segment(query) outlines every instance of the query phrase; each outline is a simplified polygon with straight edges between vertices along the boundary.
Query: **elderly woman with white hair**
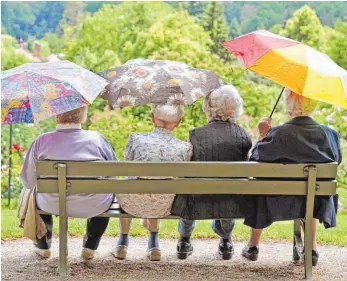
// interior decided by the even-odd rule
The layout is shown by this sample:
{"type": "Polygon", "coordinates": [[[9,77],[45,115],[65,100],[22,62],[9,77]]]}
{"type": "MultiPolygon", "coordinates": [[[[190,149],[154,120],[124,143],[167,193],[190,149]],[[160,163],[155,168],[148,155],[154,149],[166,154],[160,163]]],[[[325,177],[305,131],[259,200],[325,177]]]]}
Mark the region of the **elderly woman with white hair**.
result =
{"type": "MultiPolygon", "coordinates": [[[[341,163],[342,159],[338,132],[326,126],[318,124],[311,116],[316,105],[315,101],[297,94],[289,89],[285,89],[284,94],[285,103],[288,113],[292,119],[282,125],[271,128],[271,119],[267,118],[263,118],[258,126],[260,135],[259,140],[252,152],[250,160],[263,162],[286,163],[319,163],[336,162],[341,163]]],[[[251,236],[250,240],[243,250],[242,255],[246,258],[253,261],[257,260],[259,251],[259,245],[261,237],[262,229],[270,225],[272,222],[282,220],[290,220],[304,217],[306,200],[303,196],[254,196],[254,215],[245,219],[245,224],[252,227],[251,236]]],[[[316,240],[316,229],[317,219],[323,222],[326,228],[336,226],[336,214],[337,208],[336,197],[330,196],[316,196],[314,210],[313,231],[313,243],[312,262],[314,266],[318,264],[318,256],[316,240]]]]}
{"type": "MultiPolygon", "coordinates": [[[[24,188],[31,189],[35,187],[37,183],[36,170],[36,163],[40,160],[61,160],[82,161],[105,160],[117,160],[112,148],[108,141],[96,131],[83,130],[80,125],[85,122],[87,117],[87,106],[85,106],[56,116],[56,130],[39,136],[32,144],[26,155],[25,160],[20,175],[24,188]]],[[[88,218],[87,225],[86,234],[83,241],[82,257],[86,259],[92,259],[103,234],[107,227],[110,218],[96,217],[96,216],[106,211],[112,203],[114,196],[113,194],[67,194],[67,217],[88,218]]],[[[53,221],[52,215],[40,215],[47,229],[47,233],[35,243],[35,253],[44,258],[51,257],[51,244],[53,221]]],[[[59,215],[59,197],[55,194],[38,193],[36,197],[37,207],[42,210],[55,215],[59,215]]]]}
{"type": "MultiPolygon", "coordinates": [[[[235,122],[243,114],[243,101],[237,89],[231,85],[225,85],[207,95],[205,98],[203,108],[206,114],[208,121],[207,125],[191,130],[189,136],[189,141],[193,146],[193,152],[192,161],[247,161],[248,153],[252,145],[250,137],[246,131],[235,122]]],[[[212,218],[235,217],[242,217],[247,207],[247,203],[244,197],[233,195],[177,195],[173,209],[173,213],[182,217],[178,228],[180,235],[177,247],[177,257],[180,259],[185,259],[194,252],[190,239],[195,226],[195,219],[203,219],[210,218],[212,213],[212,218]]],[[[215,233],[220,236],[220,241],[218,247],[218,252],[224,260],[230,260],[234,251],[231,236],[235,223],[234,219],[222,219],[213,221],[212,228],[215,233]]]]}
{"type": "MultiPolygon", "coordinates": [[[[192,145],[178,139],[172,134],[174,129],[178,127],[180,122],[184,115],[184,105],[166,104],[162,105],[154,105],[152,108],[152,121],[155,128],[153,132],[145,133],[134,133],[130,135],[124,154],[125,161],[190,161],[192,150],[192,145]]],[[[175,195],[171,194],[120,194],[116,195],[122,209],[128,213],[138,217],[142,217],[142,224],[149,232],[147,255],[151,261],[158,261],[161,257],[161,252],[159,246],[159,238],[158,234],[159,228],[159,218],[164,217],[170,214],[171,208],[175,195]]],[[[116,245],[113,246],[112,252],[117,259],[125,259],[127,253],[129,241],[128,234],[130,230],[131,223],[131,219],[127,218],[120,218],[120,236],[116,245]]]]}

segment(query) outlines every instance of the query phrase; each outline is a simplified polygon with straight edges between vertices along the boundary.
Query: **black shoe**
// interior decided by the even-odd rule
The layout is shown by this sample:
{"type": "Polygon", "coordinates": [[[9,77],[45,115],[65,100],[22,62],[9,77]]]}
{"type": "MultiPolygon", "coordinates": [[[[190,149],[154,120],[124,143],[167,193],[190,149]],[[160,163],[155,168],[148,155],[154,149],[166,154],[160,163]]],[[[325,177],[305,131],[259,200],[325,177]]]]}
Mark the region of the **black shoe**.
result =
{"type": "Polygon", "coordinates": [[[312,250],[312,265],[315,266],[319,263],[318,262],[319,254],[317,250],[312,250]]]}
{"type": "Polygon", "coordinates": [[[230,260],[234,252],[233,244],[231,239],[221,239],[219,245],[218,249],[218,253],[222,256],[223,260],[230,260]]]}
{"type": "MultiPolygon", "coordinates": [[[[319,255],[318,251],[313,249],[312,252],[312,266],[316,266],[318,263],[319,255]]],[[[305,258],[305,253],[303,249],[303,255],[305,258]]]]}
{"type": "Polygon", "coordinates": [[[250,246],[246,245],[243,249],[242,252],[242,256],[246,258],[251,261],[256,261],[258,258],[259,251],[259,247],[257,246],[250,246]]]}
{"type": "Polygon", "coordinates": [[[178,259],[187,259],[188,256],[192,255],[193,251],[193,247],[191,243],[189,238],[185,239],[186,238],[182,238],[178,241],[177,248],[177,255],[178,259]]]}

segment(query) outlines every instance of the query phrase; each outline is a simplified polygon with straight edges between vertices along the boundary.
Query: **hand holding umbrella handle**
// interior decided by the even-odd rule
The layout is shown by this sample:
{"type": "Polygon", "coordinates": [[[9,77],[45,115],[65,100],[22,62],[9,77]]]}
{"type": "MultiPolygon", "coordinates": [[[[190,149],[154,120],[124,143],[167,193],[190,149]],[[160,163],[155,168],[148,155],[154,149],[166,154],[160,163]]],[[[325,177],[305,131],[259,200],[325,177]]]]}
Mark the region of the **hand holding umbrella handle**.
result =
{"type": "Polygon", "coordinates": [[[258,124],[259,138],[259,140],[261,140],[266,136],[268,132],[271,128],[271,118],[269,118],[265,117],[261,119],[258,124]]]}
{"type": "Polygon", "coordinates": [[[279,96],[277,100],[271,113],[269,117],[270,118],[272,118],[272,116],[275,110],[280,99],[285,88],[286,87],[283,87],[279,96]]]}

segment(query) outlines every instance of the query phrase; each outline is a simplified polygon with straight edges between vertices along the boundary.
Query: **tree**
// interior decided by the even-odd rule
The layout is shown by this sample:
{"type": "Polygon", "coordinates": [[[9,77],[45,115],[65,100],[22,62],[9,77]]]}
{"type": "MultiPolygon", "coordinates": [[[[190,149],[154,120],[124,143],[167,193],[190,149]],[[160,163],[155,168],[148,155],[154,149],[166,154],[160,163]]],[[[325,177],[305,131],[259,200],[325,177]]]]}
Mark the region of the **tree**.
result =
{"type": "Polygon", "coordinates": [[[333,31],[328,35],[327,54],[338,64],[342,67],[342,68],[347,69],[347,22],[345,21],[337,20],[335,26],[335,30],[331,30],[333,31]]]}
{"type": "Polygon", "coordinates": [[[236,19],[238,18],[233,18],[230,24],[229,32],[229,36],[230,38],[231,39],[235,38],[241,35],[242,34],[241,27],[241,26],[238,20],[236,19]]]}
{"type": "Polygon", "coordinates": [[[6,32],[18,39],[21,37],[25,40],[30,35],[40,39],[46,32],[55,32],[57,26],[62,17],[64,6],[64,2],[52,1],[21,2],[12,1],[3,1],[1,4],[1,19],[2,25],[6,28],[6,32]]]}
{"type": "Polygon", "coordinates": [[[43,41],[47,42],[51,51],[55,54],[60,53],[63,47],[62,39],[58,37],[58,35],[54,33],[46,33],[44,37],[41,39],[41,43],[43,41]]]}
{"type": "Polygon", "coordinates": [[[323,38],[324,31],[319,19],[318,18],[315,11],[311,8],[306,5],[301,8],[294,13],[293,17],[289,19],[286,23],[285,27],[281,34],[282,35],[301,42],[305,43],[310,46],[319,50],[322,49],[324,43],[323,38]]]}
{"type": "MultiPolygon", "coordinates": [[[[84,67],[91,68],[95,71],[99,71],[119,65],[127,61],[129,57],[124,50],[127,45],[135,43],[140,32],[145,32],[155,22],[160,18],[165,17],[172,9],[169,5],[161,2],[124,2],[119,5],[104,4],[102,8],[92,15],[86,16],[80,23],[80,30],[78,35],[68,40],[64,40],[66,58],[84,67]]],[[[136,57],[140,56],[137,53],[136,57]]]]}
{"type": "Polygon", "coordinates": [[[208,5],[202,22],[205,29],[209,33],[211,38],[214,43],[212,46],[212,52],[217,54],[221,57],[226,57],[227,53],[226,51],[220,44],[228,39],[228,34],[229,32],[224,13],[224,8],[222,2],[214,1],[208,5]]]}
{"type": "Polygon", "coordinates": [[[66,3],[65,8],[62,19],[58,27],[57,26],[57,31],[58,35],[63,37],[64,42],[67,44],[71,41],[74,39],[72,38],[78,37],[81,28],[81,24],[80,23],[84,15],[84,9],[85,5],[83,2],[77,1],[69,1],[67,2],[66,3]]]}
{"type": "Polygon", "coordinates": [[[25,63],[27,62],[27,59],[24,54],[19,53],[16,51],[17,43],[16,39],[9,35],[6,35],[2,34],[1,37],[1,70],[5,70],[10,69],[25,63]]]}

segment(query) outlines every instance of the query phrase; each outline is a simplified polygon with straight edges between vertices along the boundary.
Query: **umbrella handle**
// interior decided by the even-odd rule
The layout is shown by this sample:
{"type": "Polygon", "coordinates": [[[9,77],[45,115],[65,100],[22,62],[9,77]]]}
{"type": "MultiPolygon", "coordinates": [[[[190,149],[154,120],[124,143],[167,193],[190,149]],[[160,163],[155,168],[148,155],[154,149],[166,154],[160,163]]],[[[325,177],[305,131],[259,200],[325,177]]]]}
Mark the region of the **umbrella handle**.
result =
{"type": "Polygon", "coordinates": [[[270,115],[269,118],[272,118],[272,116],[275,110],[280,99],[285,88],[286,87],[283,87],[279,96],[276,102],[270,115]]]}

